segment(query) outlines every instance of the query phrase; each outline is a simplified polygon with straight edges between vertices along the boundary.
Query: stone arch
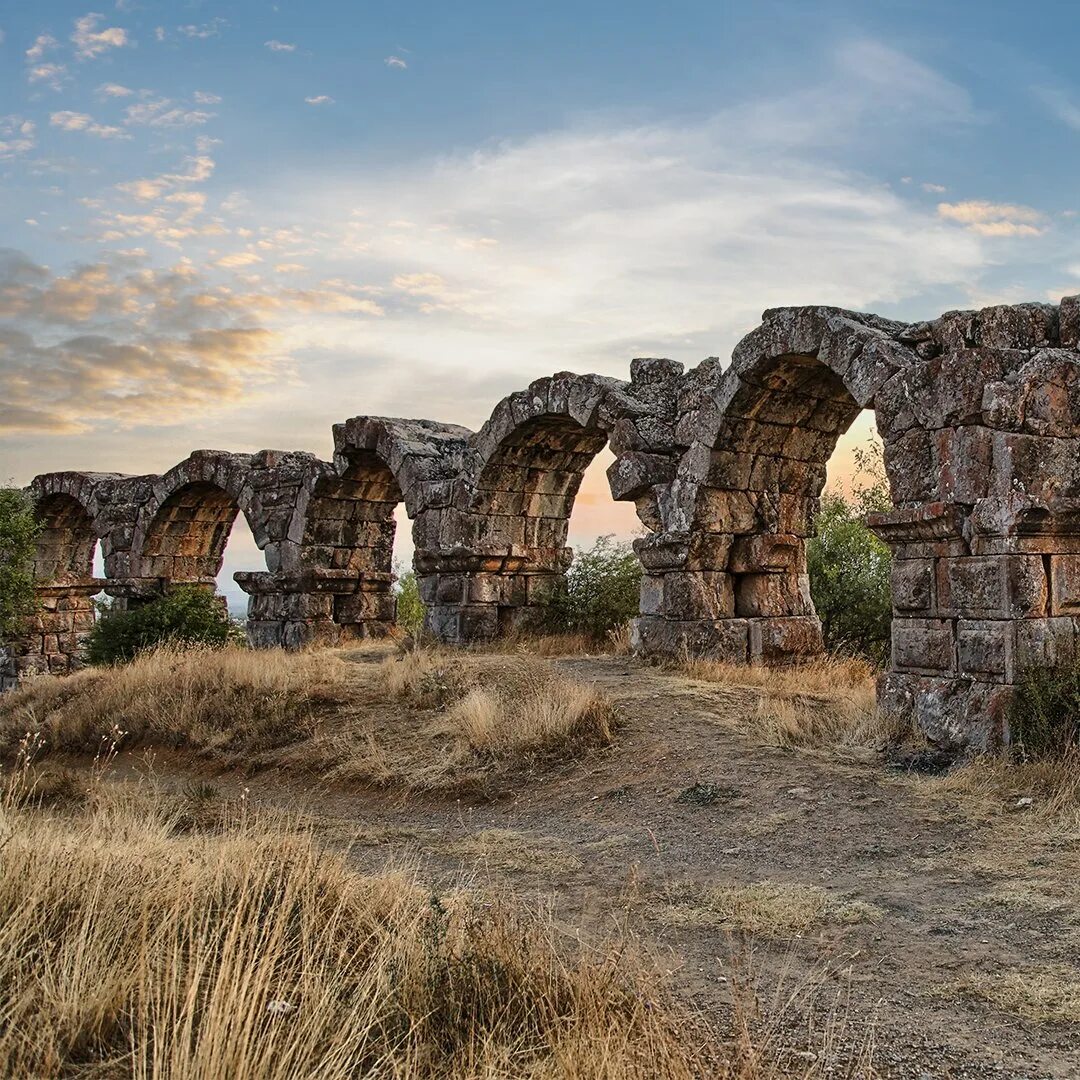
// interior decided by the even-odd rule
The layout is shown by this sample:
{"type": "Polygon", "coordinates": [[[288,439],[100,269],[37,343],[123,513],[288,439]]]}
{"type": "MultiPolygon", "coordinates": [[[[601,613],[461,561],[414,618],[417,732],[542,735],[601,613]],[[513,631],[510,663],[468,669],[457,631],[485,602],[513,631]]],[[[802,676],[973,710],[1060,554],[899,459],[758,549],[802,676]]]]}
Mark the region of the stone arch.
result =
{"type": "Polygon", "coordinates": [[[243,512],[260,550],[270,541],[266,515],[260,512],[252,482],[254,456],[217,451],[196,451],[157,480],[147,501],[140,506],[135,523],[132,545],[137,581],[128,583],[133,598],[141,588],[146,595],[156,594],[164,585],[178,583],[213,585],[222,565],[225,548],[238,513],[243,512]]]}
{"type": "Polygon", "coordinates": [[[689,650],[733,661],[783,662],[822,651],[821,629],[810,598],[805,549],[826,477],[826,466],[840,436],[892,376],[919,358],[896,338],[905,325],[830,307],[767,310],[762,324],[737,345],[730,367],[718,373],[714,364],[701,375],[710,385],[692,419],[694,437],[679,465],[668,506],[664,532],[639,546],[649,571],[637,633],[645,651],[689,650]]]}
{"type": "Polygon", "coordinates": [[[511,394],[500,402],[474,439],[469,507],[484,522],[484,542],[524,568],[564,570],[567,524],[585,470],[608,442],[612,413],[603,407],[608,393],[624,384],[595,377],[560,374],[533,382],[527,390],[511,394]]]}
{"type": "Polygon", "coordinates": [[[93,558],[96,545],[103,533],[98,526],[94,479],[88,474],[68,473],[54,473],[37,476],[30,487],[41,529],[35,554],[34,579],[40,585],[54,584],[61,585],[79,583],[93,579],[93,558]]]}
{"type": "Polygon", "coordinates": [[[37,607],[20,639],[9,646],[10,657],[6,664],[12,671],[6,679],[32,672],[67,673],[79,667],[83,639],[94,623],[93,596],[101,592],[105,582],[93,576],[93,559],[98,540],[106,534],[98,506],[100,490],[118,478],[112,474],[66,473],[42,474],[34,479],[29,488],[41,528],[36,547],[33,570],[37,607]]]}

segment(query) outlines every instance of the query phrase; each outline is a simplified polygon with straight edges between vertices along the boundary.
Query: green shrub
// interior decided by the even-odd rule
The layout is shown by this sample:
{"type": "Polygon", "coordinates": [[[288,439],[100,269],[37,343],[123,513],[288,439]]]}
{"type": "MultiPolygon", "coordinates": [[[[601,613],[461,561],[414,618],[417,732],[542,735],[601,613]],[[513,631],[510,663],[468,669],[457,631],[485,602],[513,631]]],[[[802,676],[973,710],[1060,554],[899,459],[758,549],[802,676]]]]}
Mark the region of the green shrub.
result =
{"type": "Polygon", "coordinates": [[[35,604],[32,569],[36,543],[40,528],[34,514],[33,504],[27,493],[17,488],[0,488],[0,644],[17,633],[23,620],[34,611],[35,604]]]}
{"type": "Polygon", "coordinates": [[[162,596],[143,605],[126,611],[99,604],[99,617],[86,640],[86,658],[89,663],[99,665],[130,661],[138,652],[165,642],[218,646],[229,644],[243,644],[245,637],[243,629],[230,619],[221,598],[207,590],[192,586],[179,586],[162,596]]]}
{"type": "Polygon", "coordinates": [[[815,521],[816,534],[807,543],[807,560],[812,600],[822,624],[825,645],[830,651],[863,656],[880,665],[887,660],[890,645],[892,610],[890,550],[866,527],[866,514],[892,508],[881,458],[881,444],[873,441],[868,448],[855,451],[858,470],[852,496],[826,493],[815,521]]]}
{"type": "Polygon", "coordinates": [[[566,589],[553,597],[545,612],[540,629],[550,633],[580,633],[597,640],[603,640],[609,632],[616,631],[638,614],[641,576],[641,564],[629,544],[615,542],[611,536],[598,537],[590,549],[578,549],[566,577],[566,589]]]}
{"type": "Polygon", "coordinates": [[[1029,760],[1062,756],[1080,745],[1080,664],[1028,669],[1023,675],[1013,695],[1008,714],[1011,743],[1019,757],[1029,760]]]}
{"type": "Polygon", "coordinates": [[[422,630],[424,618],[424,606],[419,593],[417,578],[414,571],[410,570],[399,574],[396,582],[397,604],[396,622],[398,626],[415,636],[422,630]]]}

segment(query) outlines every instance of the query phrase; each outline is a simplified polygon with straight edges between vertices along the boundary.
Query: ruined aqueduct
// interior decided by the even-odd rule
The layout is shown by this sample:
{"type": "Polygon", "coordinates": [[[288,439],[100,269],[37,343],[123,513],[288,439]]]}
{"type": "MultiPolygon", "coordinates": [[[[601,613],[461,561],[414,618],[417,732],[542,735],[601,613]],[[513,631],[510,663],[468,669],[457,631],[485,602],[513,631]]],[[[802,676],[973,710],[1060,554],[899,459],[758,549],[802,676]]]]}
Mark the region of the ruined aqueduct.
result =
{"type": "Polygon", "coordinates": [[[4,685],[26,672],[65,672],[77,663],[80,636],[94,620],[90,597],[101,591],[130,604],[156,595],[173,583],[214,583],[234,518],[242,511],[266,558],[266,571],[235,575],[249,598],[248,633],[253,645],[291,647],[382,635],[395,619],[391,564],[395,506],[403,501],[413,526],[415,565],[430,633],[448,644],[484,641],[514,629],[557,588],[568,564],[567,524],[584,469],[606,443],[616,456],[608,474],[613,498],[633,501],[648,535],[634,543],[644,569],[633,647],[647,657],[681,652],[772,665],[821,652],[821,630],[810,599],[804,548],[836,441],[863,408],[874,408],[895,509],[871,521],[894,555],[892,660],[878,690],[885,706],[914,715],[934,740],[979,748],[1002,738],[1008,691],[1024,668],[1071,655],[1080,615],[1080,296],[1055,305],[1029,304],[950,313],[915,325],[824,307],[775,309],[738,345],[728,368],[711,358],[689,372],[668,359],[635,359],[629,381],[560,372],[502,400],[479,432],[438,422],[359,416],[335,426],[333,463],[296,451],[197,451],[162,476],[66,472],[37,475],[31,486],[44,525],[35,570],[42,605],[30,635],[7,651],[4,685]],[[93,551],[100,539],[106,578],[93,578],[93,551]]]}

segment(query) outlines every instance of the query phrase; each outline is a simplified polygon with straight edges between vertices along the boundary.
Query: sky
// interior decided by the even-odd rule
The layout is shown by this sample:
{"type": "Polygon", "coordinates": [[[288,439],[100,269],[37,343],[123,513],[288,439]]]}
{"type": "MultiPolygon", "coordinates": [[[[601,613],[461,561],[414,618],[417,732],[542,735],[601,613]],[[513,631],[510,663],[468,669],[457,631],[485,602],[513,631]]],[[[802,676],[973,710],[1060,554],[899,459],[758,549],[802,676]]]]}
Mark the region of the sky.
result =
{"type": "MultiPolygon", "coordinates": [[[[1079,90],[1074,71],[1080,9],[1069,3],[1041,3],[1037,25],[1018,3],[781,2],[549,3],[193,2],[38,3],[0,6],[0,479],[25,483],[37,472],[70,468],[142,473],[164,471],[194,448],[332,450],[331,424],[356,414],[420,416],[479,427],[500,397],[558,369],[626,377],[633,356],[669,356],[690,365],[729,352],[769,306],[826,302],[914,321],[953,309],[1080,293],[1079,90]]],[[[601,474],[606,458],[589,471],[572,523],[572,540],[635,530],[632,508],[611,504],[601,474]]],[[[239,524],[226,569],[261,568],[253,543],[239,524]]],[[[843,441],[835,478],[870,427],[864,418],[843,441]]]]}

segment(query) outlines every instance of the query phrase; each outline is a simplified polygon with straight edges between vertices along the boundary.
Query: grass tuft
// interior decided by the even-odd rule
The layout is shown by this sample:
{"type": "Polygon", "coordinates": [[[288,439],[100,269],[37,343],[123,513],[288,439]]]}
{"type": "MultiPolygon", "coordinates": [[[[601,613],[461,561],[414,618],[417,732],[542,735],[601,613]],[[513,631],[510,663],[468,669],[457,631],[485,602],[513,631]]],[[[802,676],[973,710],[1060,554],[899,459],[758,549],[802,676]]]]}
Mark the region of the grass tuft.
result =
{"type": "Polygon", "coordinates": [[[0,982],[5,988],[5,1022],[0,1027],[0,1075],[48,1078],[75,1075],[211,1078],[363,1075],[398,1080],[505,1076],[607,1078],[726,1076],[727,1070],[690,1018],[677,1010],[660,984],[620,948],[567,952],[557,946],[554,925],[490,900],[481,905],[464,892],[431,893],[400,872],[361,876],[342,857],[319,850],[305,834],[263,825],[252,812],[213,835],[177,830],[173,814],[129,792],[116,799],[101,791],[91,812],[78,819],[8,809],[0,821],[5,851],[0,877],[0,982]]]}

